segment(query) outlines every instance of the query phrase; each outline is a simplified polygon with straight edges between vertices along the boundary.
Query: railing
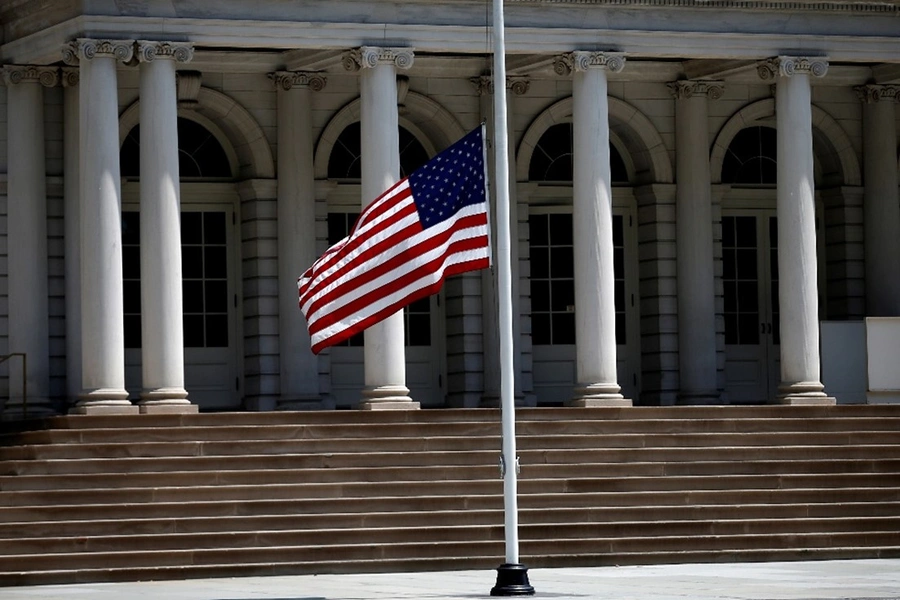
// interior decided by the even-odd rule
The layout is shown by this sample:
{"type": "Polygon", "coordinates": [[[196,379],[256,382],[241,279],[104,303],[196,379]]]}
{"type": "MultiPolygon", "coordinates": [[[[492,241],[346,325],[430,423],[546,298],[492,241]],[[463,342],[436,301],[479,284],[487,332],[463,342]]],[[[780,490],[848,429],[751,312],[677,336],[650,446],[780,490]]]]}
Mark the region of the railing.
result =
{"type": "Polygon", "coordinates": [[[23,419],[27,417],[27,358],[25,353],[12,353],[5,355],[0,355],[0,364],[1,364],[14,357],[22,357],[22,415],[23,419]]]}

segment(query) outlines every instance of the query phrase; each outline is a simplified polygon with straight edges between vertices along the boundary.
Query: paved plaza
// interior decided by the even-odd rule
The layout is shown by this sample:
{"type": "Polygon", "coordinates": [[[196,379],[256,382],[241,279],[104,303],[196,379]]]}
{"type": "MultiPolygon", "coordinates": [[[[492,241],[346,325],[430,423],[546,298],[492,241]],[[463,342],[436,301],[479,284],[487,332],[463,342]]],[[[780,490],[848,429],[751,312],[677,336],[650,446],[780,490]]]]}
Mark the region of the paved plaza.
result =
{"type": "MultiPolygon", "coordinates": [[[[530,581],[536,591],[535,598],[617,600],[900,600],[900,559],[872,560],[640,566],[588,568],[533,569],[529,573],[530,581]]],[[[495,582],[495,573],[491,571],[462,571],[458,572],[288,576],[209,579],[178,581],[59,585],[0,589],[0,600],[258,600],[380,600],[395,599],[444,600],[487,597],[495,582]]]]}

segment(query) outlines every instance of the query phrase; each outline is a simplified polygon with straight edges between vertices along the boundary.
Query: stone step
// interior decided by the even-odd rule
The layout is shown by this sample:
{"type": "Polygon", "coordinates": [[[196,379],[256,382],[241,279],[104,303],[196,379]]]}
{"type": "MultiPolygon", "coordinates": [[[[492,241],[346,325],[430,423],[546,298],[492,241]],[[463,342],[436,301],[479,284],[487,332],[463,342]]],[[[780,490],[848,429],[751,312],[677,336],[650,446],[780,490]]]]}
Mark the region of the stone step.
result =
{"type": "MultiPolygon", "coordinates": [[[[23,538],[183,533],[246,531],[274,531],[294,529],[321,529],[474,525],[493,525],[503,522],[503,511],[499,509],[481,510],[451,510],[337,513],[285,515],[209,516],[191,517],[178,514],[165,518],[139,518],[132,513],[131,518],[12,522],[0,524],[0,538],[14,539],[23,538]]],[[[900,503],[880,503],[858,502],[844,504],[839,508],[826,505],[801,505],[672,506],[609,508],[559,508],[553,511],[526,509],[518,511],[519,523],[523,526],[542,524],[573,523],[605,523],[679,522],[688,525],[699,521],[798,520],[814,519],[824,524],[840,519],[899,518],[900,503]]]]}
{"type": "MultiPolygon", "coordinates": [[[[263,468],[234,470],[222,468],[199,471],[147,471],[127,472],[127,463],[118,470],[103,473],[0,476],[0,489],[5,491],[81,489],[120,487],[157,487],[226,485],[359,482],[375,482],[489,479],[499,477],[498,466],[491,464],[473,465],[375,466],[343,468],[263,468]]],[[[578,478],[588,474],[601,474],[606,477],[664,477],[719,475],[767,475],[900,473],[900,459],[873,459],[865,460],[744,461],[738,463],[722,461],[619,463],[547,464],[522,465],[521,480],[538,479],[578,478]]]]}
{"type": "MultiPolygon", "coordinates": [[[[203,441],[70,444],[36,445],[2,447],[1,460],[177,456],[268,454],[291,454],[321,452],[424,452],[466,450],[499,450],[501,441],[499,435],[491,436],[456,436],[325,439],[203,441]]],[[[613,434],[597,436],[571,434],[520,436],[516,444],[522,451],[535,450],[606,448],[655,448],[698,447],[711,448],[740,446],[747,447],[769,447],[785,443],[785,434],[776,432],[757,433],[707,433],[613,434]]],[[[896,431],[838,431],[834,432],[794,432],[789,436],[791,444],[797,446],[809,445],[826,446],[855,445],[900,445],[896,431]]]]}
{"type": "MultiPolygon", "coordinates": [[[[503,509],[453,510],[432,510],[380,512],[367,511],[365,505],[359,505],[359,512],[295,514],[260,514],[201,516],[187,516],[173,507],[172,516],[140,518],[140,511],[131,507],[129,517],[103,519],[102,509],[82,520],[69,520],[76,516],[62,510],[55,515],[63,520],[40,520],[0,523],[0,538],[15,539],[22,538],[180,533],[329,529],[469,525],[493,525],[504,522],[503,509]]],[[[539,509],[522,509],[517,512],[521,526],[564,523],[632,523],[767,520],[816,520],[826,524],[839,518],[850,519],[883,517],[896,519],[900,513],[900,503],[847,502],[838,507],[827,505],[730,505],[609,507],[561,508],[551,511],[539,509]]]]}
{"type": "MultiPolygon", "coordinates": [[[[523,559],[529,556],[578,555],[609,555],[633,553],[652,548],[657,552],[708,551],[736,551],[766,548],[802,550],[840,548],[895,548],[899,549],[896,531],[876,532],[842,532],[834,533],[686,536],[611,538],[598,538],[521,540],[520,549],[523,559]]],[[[39,561],[31,554],[13,554],[0,556],[0,572],[18,572],[37,569],[36,562],[45,562],[47,566],[64,565],[70,569],[91,569],[101,565],[108,569],[161,566],[306,562],[321,560],[326,553],[320,545],[306,546],[282,546],[148,550],[55,553],[42,555],[39,561]]],[[[408,543],[328,545],[326,558],[350,563],[361,560],[398,560],[463,556],[503,556],[505,543],[502,539],[488,540],[438,541],[433,538],[429,541],[408,543]]]]}
{"type": "MultiPolygon", "coordinates": [[[[257,425],[233,425],[166,427],[141,426],[135,427],[57,429],[33,431],[0,436],[0,445],[55,444],[90,444],[102,442],[222,441],[281,440],[410,437],[492,436],[499,435],[499,424],[493,420],[465,420],[456,422],[388,423],[332,423],[257,425]]],[[[677,434],[716,433],[735,433],[884,431],[895,432],[900,429],[900,413],[892,417],[804,418],[767,419],[763,418],[714,419],[692,420],[681,418],[624,420],[618,419],[596,420],[586,419],[550,421],[519,421],[515,427],[518,436],[544,435],[677,434]]]]}
{"type": "MultiPolygon", "coordinates": [[[[214,456],[164,456],[104,458],[66,458],[0,461],[0,475],[38,475],[90,473],[122,473],[219,470],[242,470],[376,467],[381,466],[478,465],[497,464],[497,450],[358,453],[343,452],[331,453],[222,455],[214,456]]],[[[528,467],[539,464],[572,465],[604,464],[610,469],[614,465],[647,465],[657,463],[673,465],[685,464],[722,465],[740,469],[745,465],[760,465],[760,469],[768,469],[762,463],[808,462],[813,470],[826,463],[859,465],[859,470],[882,470],[900,459],[900,444],[869,446],[792,446],[786,445],[770,447],[717,447],[714,452],[702,447],[682,448],[639,448],[621,449],[591,448],[568,450],[524,450],[519,452],[521,466],[528,467]]]]}
{"type": "MultiPolygon", "coordinates": [[[[503,562],[503,553],[484,556],[468,553],[463,556],[428,558],[355,560],[351,562],[321,559],[316,561],[255,563],[233,562],[220,564],[159,566],[155,567],[136,566],[111,569],[101,567],[74,569],[60,569],[54,560],[54,568],[0,573],[0,586],[43,585],[69,583],[165,580],[194,578],[272,576],[303,574],[401,572],[449,570],[493,570],[503,562]]],[[[853,548],[763,548],[721,551],[691,550],[675,552],[644,551],[635,553],[603,554],[584,554],[522,555],[522,561],[530,568],[554,568],[572,566],[614,566],[677,563],[751,562],[768,561],[885,558],[900,557],[900,546],[888,545],[879,547],[853,548]]],[[[485,583],[486,590],[493,586],[494,580],[488,572],[485,583]]]]}
{"type": "MultiPolygon", "coordinates": [[[[71,490],[41,490],[11,491],[0,494],[0,506],[54,505],[64,503],[126,503],[183,502],[219,499],[237,501],[268,499],[307,498],[337,498],[381,496],[398,497],[421,495],[455,496],[462,491],[472,495],[488,495],[501,493],[502,480],[395,481],[374,483],[354,482],[247,485],[202,485],[178,487],[130,487],[71,490]]],[[[520,479],[519,490],[520,495],[562,493],[569,494],[679,492],[689,495],[703,490],[726,492],[760,490],[787,492],[812,489],[883,488],[900,492],[898,473],[845,474],[680,476],[676,477],[589,477],[562,479],[520,479]]]]}
{"type": "MultiPolygon", "coordinates": [[[[422,526],[345,528],[333,529],[298,529],[148,534],[56,536],[50,537],[0,539],[0,561],[6,555],[142,551],[163,550],[316,546],[327,553],[332,546],[402,544],[457,541],[502,540],[504,535],[503,519],[498,519],[492,524],[464,525],[443,525],[432,523],[422,526]]],[[[825,534],[837,536],[859,534],[870,540],[868,533],[880,540],[884,532],[898,531],[900,516],[866,518],[725,520],[598,523],[578,523],[521,524],[518,535],[523,544],[549,539],[564,540],[579,542],[586,539],[619,541],[634,538],[660,538],[668,541],[674,537],[707,538],[825,534]]]]}
{"type": "MultiPolygon", "coordinates": [[[[179,415],[70,415],[50,418],[28,424],[28,429],[68,429],[207,426],[360,423],[421,423],[434,422],[453,423],[463,421],[491,421],[500,424],[500,411],[496,409],[427,409],[415,411],[288,411],[203,413],[179,415]]],[[[580,408],[566,407],[516,408],[516,422],[533,421],[587,420],[620,420],[633,421],[647,419],[665,420],[680,419],[690,420],[755,418],[760,419],[774,419],[795,418],[800,419],[870,417],[900,417],[900,408],[890,405],[790,406],[783,405],[760,406],[689,406],[667,407],[612,407],[580,408]]]]}

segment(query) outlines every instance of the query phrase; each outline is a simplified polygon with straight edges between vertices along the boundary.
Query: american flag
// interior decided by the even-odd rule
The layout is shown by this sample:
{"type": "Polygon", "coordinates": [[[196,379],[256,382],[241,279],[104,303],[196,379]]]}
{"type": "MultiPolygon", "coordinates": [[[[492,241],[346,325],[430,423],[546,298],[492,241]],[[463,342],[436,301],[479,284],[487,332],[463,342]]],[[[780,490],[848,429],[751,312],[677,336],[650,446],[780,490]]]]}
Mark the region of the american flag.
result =
{"type": "Polygon", "coordinates": [[[490,251],[484,142],[484,127],[480,126],[387,190],[364,209],[348,236],[330,248],[298,279],[299,305],[306,318],[314,354],[344,340],[391,315],[416,300],[438,292],[447,276],[490,267],[490,251]]]}

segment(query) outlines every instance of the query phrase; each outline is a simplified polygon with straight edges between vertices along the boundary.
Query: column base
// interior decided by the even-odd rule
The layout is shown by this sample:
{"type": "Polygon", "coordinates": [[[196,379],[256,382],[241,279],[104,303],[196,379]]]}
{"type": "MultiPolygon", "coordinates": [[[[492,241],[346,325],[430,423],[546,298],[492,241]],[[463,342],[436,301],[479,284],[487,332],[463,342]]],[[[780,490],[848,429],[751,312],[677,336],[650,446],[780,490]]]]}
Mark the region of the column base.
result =
{"type": "Polygon", "coordinates": [[[368,387],[362,391],[363,397],[357,407],[359,410],[415,410],[420,409],[420,403],[413,401],[409,394],[409,389],[404,386],[398,385],[392,386],[386,386],[368,387]]]}
{"type": "Polygon", "coordinates": [[[824,385],[817,381],[803,381],[805,382],[787,383],[782,383],[778,389],[778,395],[776,399],[776,404],[787,405],[836,405],[836,398],[827,396],[824,392],[824,385]]]}
{"type": "Polygon", "coordinates": [[[583,384],[575,388],[575,395],[567,405],[577,407],[629,407],[633,405],[632,400],[624,398],[620,392],[621,388],[615,383],[598,383],[594,384],[583,384]]]}
{"type": "Polygon", "coordinates": [[[105,388],[98,388],[83,392],[75,406],[70,409],[69,414],[82,415],[139,414],[139,407],[128,400],[128,393],[125,389],[105,388]]]}
{"type": "Polygon", "coordinates": [[[690,391],[680,392],[677,397],[676,405],[717,405],[721,404],[721,397],[718,390],[700,390],[698,391],[690,391]]]}
{"type": "Polygon", "coordinates": [[[182,387],[169,387],[167,388],[158,388],[142,392],[140,401],[138,405],[141,414],[193,414],[199,411],[198,406],[191,403],[187,400],[188,392],[182,387]]]}

